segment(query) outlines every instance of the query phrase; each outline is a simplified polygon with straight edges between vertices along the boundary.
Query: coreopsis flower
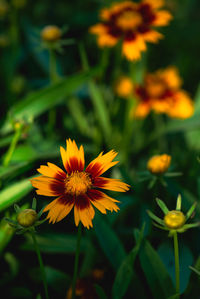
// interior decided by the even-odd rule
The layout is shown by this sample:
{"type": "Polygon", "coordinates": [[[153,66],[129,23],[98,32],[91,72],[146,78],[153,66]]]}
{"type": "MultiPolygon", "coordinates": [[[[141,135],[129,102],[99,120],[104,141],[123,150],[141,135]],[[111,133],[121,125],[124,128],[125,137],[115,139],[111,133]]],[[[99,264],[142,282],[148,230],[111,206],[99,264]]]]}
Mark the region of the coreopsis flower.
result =
{"type": "Polygon", "coordinates": [[[117,95],[123,98],[127,98],[128,97],[132,94],[133,90],[133,84],[132,80],[129,77],[123,76],[121,77],[117,81],[115,85],[115,91],[117,95]]]}
{"type": "Polygon", "coordinates": [[[171,156],[167,155],[168,154],[164,154],[162,155],[156,155],[150,158],[147,163],[147,169],[153,174],[159,175],[165,173],[168,169],[171,163],[171,156]]]}
{"type": "Polygon", "coordinates": [[[199,222],[192,223],[190,224],[186,224],[187,220],[192,216],[196,207],[196,203],[193,204],[187,212],[185,215],[181,210],[181,204],[182,200],[180,194],[177,199],[176,205],[176,209],[174,210],[169,211],[167,207],[163,201],[159,199],[156,199],[157,203],[163,212],[164,214],[164,218],[162,219],[153,214],[151,211],[147,211],[150,217],[156,222],[152,223],[157,227],[167,231],[169,231],[169,235],[172,236],[174,233],[179,232],[177,233],[182,233],[191,228],[199,226],[200,224],[199,222]]]}
{"type": "Polygon", "coordinates": [[[164,26],[168,24],[172,17],[168,11],[161,9],[164,3],[162,0],[144,0],[139,3],[128,1],[113,4],[110,8],[106,8],[101,11],[100,14],[101,23],[96,24],[90,28],[90,32],[97,35],[97,42],[100,47],[112,47],[116,45],[119,40],[122,40],[122,52],[128,60],[138,60],[141,56],[141,52],[146,50],[146,42],[155,43],[164,36],[155,30],[155,27],[164,26]]]}
{"type": "Polygon", "coordinates": [[[194,112],[194,106],[192,101],[188,94],[183,90],[181,88],[182,81],[179,75],[178,70],[174,67],[169,67],[163,70],[159,70],[154,73],[149,73],[145,76],[144,80],[144,84],[135,86],[134,92],[137,99],[138,99],[138,103],[135,110],[131,112],[132,116],[142,118],[146,116],[153,110],[157,113],[164,113],[173,118],[178,118],[182,119],[191,117],[194,112]]]}
{"type": "Polygon", "coordinates": [[[99,188],[115,191],[124,192],[129,189],[129,185],[120,181],[119,179],[114,179],[102,177],[100,176],[110,168],[118,163],[118,161],[113,161],[117,154],[113,149],[104,155],[102,151],[85,169],[85,162],[83,145],[78,148],[74,140],[68,139],[66,142],[66,151],[62,146],[60,149],[62,160],[65,170],[66,171],[51,163],[47,163],[47,166],[42,165],[37,171],[43,175],[31,180],[33,187],[37,188],[37,194],[47,196],[58,197],[45,207],[44,212],[49,211],[47,218],[50,222],[54,223],[59,221],[69,214],[74,206],[74,218],[76,226],[81,222],[88,229],[93,226],[92,221],[94,217],[95,213],[93,206],[106,215],[106,210],[117,211],[120,209],[116,204],[117,201],[99,190],[99,188]]]}

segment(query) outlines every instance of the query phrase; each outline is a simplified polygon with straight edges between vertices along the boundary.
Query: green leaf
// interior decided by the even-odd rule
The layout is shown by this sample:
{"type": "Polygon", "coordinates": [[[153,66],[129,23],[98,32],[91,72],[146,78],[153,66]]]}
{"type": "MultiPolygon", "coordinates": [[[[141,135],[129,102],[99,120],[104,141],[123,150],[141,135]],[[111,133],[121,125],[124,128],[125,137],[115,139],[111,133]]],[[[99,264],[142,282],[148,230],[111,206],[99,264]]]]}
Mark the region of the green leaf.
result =
{"type": "Polygon", "coordinates": [[[97,284],[93,285],[95,286],[95,289],[99,299],[107,299],[108,298],[105,293],[102,287],[97,284]]]}
{"type": "Polygon", "coordinates": [[[20,101],[14,106],[12,108],[9,112],[7,119],[2,129],[2,133],[6,133],[10,132],[13,128],[11,124],[10,120],[19,120],[32,121],[36,117],[47,111],[52,108],[61,103],[65,100],[66,96],[68,96],[75,92],[79,86],[86,82],[91,76],[95,71],[85,71],[87,72],[82,72],[75,75],[72,75],[66,78],[60,80],[56,83],[42,89],[38,91],[33,92],[26,97],[20,101]]]}
{"type": "Polygon", "coordinates": [[[188,267],[193,271],[199,276],[200,276],[200,271],[199,271],[193,267],[191,266],[188,267]]]}
{"type": "MultiPolygon", "coordinates": [[[[189,267],[193,262],[193,258],[192,253],[189,248],[185,244],[181,243],[179,244],[179,249],[180,269],[180,289],[181,295],[186,289],[187,285],[188,285],[191,272],[189,268],[189,267]]],[[[159,247],[157,251],[170,276],[174,283],[175,285],[175,273],[174,256],[173,243],[171,239],[170,241],[172,242],[167,241],[169,242],[162,243],[159,247]]]]}
{"type": "Polygon", "coordinates": [[[102,216],[98,214],[95,215],[94,223],[94,227],[97,238],[102,249],[115,270],[117,270],[126,256],[126,253],[124,248],[123,245],[114,231],[109,225],[110,224],[106,223],[102,216]]]}
{"type": "Polygon", "coordinates": [[[168,299],[179,299],[180,297],[180,295],[178,294],[174,294],[176,295],[173,295],[167,298],[168,299]]]}
{"type": "Polygon", "coordinates": [[[67,105],[72,116],[80,132],[84,135],[88,136],[92,136],[92,129],[89,124],[86,117],[86,112],[84,111],[82,102],[78,98],[74,97],[69,99],[68,100],[67,105]]]}
{"type": "MultiPolygon", "coordinates": [[[[52,233],[46,233],[44,234],[36,235],[36,238],[41,251],[43,252],[50,253],[62,253],[66,254],[73,253],[75,252],[76,248],[77,239],[75,235],[52,233]]],[[[34,250],[33,246],[32,245],[32,239],[27,236],[27,241],[22,245],[22,249],[27,250],[34,250]]],[[[88,244],[89,241],[86,238],[82,237],[80,247],[82,252],[86,250],[88,246],[92,246],[92,243],[88,244]]]]}
{"type": "Polygon", "coordinates": [[[0,192],[0,211],[2,211],[12,205],[18,201],[22,198],[29,193],[32,188],[32,186],[30,182],[30,178],[29,178],[13,184],[7,187],[0,192]]]}
{"type": "Polygon", "coordinates": [[[164,221],[155,215],[149,210],[147,212],[150,217],[155,221],[163,226],[164,225],[164,221]]]}
{"type": "Polygon", "coordinates": [[[140,262],[146,278],[148,284],[154,298],[157,299],[163,298],[161,299],[167,298],[173,294],[175,293],[174,287],[171,280],[169,275],[164,265],[156,251],[153,248],[148,241],[144,241],[143,245],[140,250],[139,254],[140,262]]]}
{"type": "Polygon", "coordinates": [[[156,197],[156,201],[159,206],[165,215],[169,212],[168,208],[167,207],[163,201],[157,198],[156,197]]]}
{"type": "Polygon", "coordinates": [[[182,199],[180,193],[177,198],[176,209],[176,210],[181,211],[181,207],[182,199]]]}
{"type": "Polygon", "coordinates": [[[65,293],[67,289],[70,285],[71,277],[64,272],[61,271],[57,269],[47,266],[45,266],[45,271],[47,283],[53,289],[60,294],[60,295],[65,293]]]}
{"type": "Polygon", "coordinates": [[[112,298],[117,299],[124,298],[124,296],[133,277],[134,272],[133,270],[134,262],[138,253],[140,248],[141,242],[143,236],[143,232],[144,228],[143,228],[136,244],[129,254],[126,256],[118,270],[115,279],[112,290],[112,298]]]}
{"type": "Polygon", "coordinates": [[[186,215],[186,220],[190,218],[194,211],[197,205],[197,202],[195,202],[188,211],[186,215]]]}
{"type": "Polygon", "coordinates": [[[11,176],[12,178],[17,175],[21,172],[27,170],[28,167],[29,169],[28,163],[25,161],[19,163],[18,164],[5,166],[0,166],[0,178],[2,179],[4,179],[8,177],[10,178],[11,176]]]}

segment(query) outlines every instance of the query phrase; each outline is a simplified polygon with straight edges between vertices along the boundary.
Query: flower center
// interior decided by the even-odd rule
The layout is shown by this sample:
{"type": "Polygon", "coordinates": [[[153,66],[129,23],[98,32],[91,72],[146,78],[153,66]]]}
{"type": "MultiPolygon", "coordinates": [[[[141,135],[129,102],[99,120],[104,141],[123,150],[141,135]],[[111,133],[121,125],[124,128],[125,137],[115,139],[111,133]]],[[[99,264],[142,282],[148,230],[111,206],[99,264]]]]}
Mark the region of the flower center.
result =
{"type": "Polygon", "coordinates": [[[148,76],[146,79],[146,88],[147,92],[150,97],[157,98],[161,97],[164,93],[166,89],[166,85],[164,81],[155,76],[148,76]]]}
{"type": "Polygon", "coordinates": [[[165,224],[168,228],[175,229],[180,228],[185,224],[186,218],[185,220],[185,215],[180,211],[173,210],[171,211],[170,211],[165,215],[164,220],[165,224]]]}
{"type": "Polygon", "coordinates": [[[91,189],[92,183],[92,182],[89,176],[86,172],[81,172],[75,171],[77,172],[74,172],[69,176],[66,178],[65,183],[65,187],[66,193],[77,196],[80,195],[85,194],[90,187],[91,189]]]}
{"type": "Polygon", "coordinates": [[[142,17],[138,12],[134,11],[125,11],[118,17],[116,22],[119,27],[123,30],[135,29],[138,26],[143,22],[142,17]]]}

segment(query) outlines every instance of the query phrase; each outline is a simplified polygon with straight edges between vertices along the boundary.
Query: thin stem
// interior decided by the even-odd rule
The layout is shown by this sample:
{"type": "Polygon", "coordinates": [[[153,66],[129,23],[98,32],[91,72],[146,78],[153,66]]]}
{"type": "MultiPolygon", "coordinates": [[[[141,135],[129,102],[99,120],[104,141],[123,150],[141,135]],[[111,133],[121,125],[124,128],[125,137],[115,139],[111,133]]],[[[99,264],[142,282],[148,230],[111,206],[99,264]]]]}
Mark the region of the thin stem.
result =
{"type": "Polygon", "coordinates": [[[42,279],[44,287],[45,295],[46,299],[49,299],[48,290],[45,271],[44,268],[44,266],[40,252],[37,241],[35,235],[34,231],[33,233],[32,231],[31,234],[33,241],[35,249],[38,259],[40,267],[40,270],[42,275],[42,279]]]}
{"type": "Polygon", "coordinates": [[[180,294],[180,275],[179,258],[179,254],[178,239],[177,232],[175,232],[173,236],[174,238],[174,249],[175,265],[175,269],[176,285],[176,293],[179,294],[180,294]]]}
{"type": "Polygon", "coordinates": [[[20,138],[22,130],[22,125],[21,123],[17,123],[15,129],[15,133],[12,140],[9,148],[7,152],[3,161],[3,165],[6,166],[8,166],[12,157],[13,153],[20,138]]]}
{"type": "Polygon", "coordinates": [[[49,49],[49,74],[51,83],[56,82],[58,78],[57,68],[56,63],[56,58],[55,51],[53,49],[49,49]]]}
{"type": "Polygon", "coordinates": [[[81,232],[82,228],[81,227],[81,223],[79,223],[77,237],[77,243],[75,257],[74,271],[73,275],[72,286],[72,299],[75,299],[75,293],[76,285],[78,270],[79,255],[80,251],[81,232]]]}
{"type": "MultiPolygon", "coordinates": [[[[56,57],[54,49],[49,49],[49,74],[50,82],[51,84],[55,83],[58,79],[59,78],[58,76],[56,62],[56,57]]],[[[48,127],[50,134],[54,128],[54,127],[56,123],[56,112],[54,108],[52,110],[51,108],[49,112],[48,123],[48,127]]]]}

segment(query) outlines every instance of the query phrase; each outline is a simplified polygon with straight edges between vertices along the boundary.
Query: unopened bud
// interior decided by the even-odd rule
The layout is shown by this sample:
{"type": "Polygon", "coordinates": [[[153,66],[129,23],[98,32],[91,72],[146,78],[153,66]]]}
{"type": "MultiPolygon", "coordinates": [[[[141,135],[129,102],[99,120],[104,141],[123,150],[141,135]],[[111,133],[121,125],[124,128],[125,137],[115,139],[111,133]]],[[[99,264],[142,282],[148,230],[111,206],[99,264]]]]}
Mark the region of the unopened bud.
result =
{"type": "Polygon", "coordinates": [[[164,220],[166,226],[171,229],[176,229],[180,228],[184,225],[186,220],[185,216],[181,211],[173,210],[171,211],[170,211],[165,215],[164,220]]]}
{"type": "Polygon", "coordinates": [[[18,223],[22,226],[25,227],[29,227],[31,226],[36,222],[37,218],[37,214],[35,210],[31,209],[26,209],[24,210],[18,214],[17,219],[18,223]]]}
{"type": "Polygon", "coordinates": [[[167,155],[168,154],[165,154],[161,155],[156,155],[149,159],[148,164],[147,162],[147,167],[150,172],[154,174],[161,174],[165,173],[168,169],[170,165],[171,161],[171,156],[167,155]]]}
{"type": "Polygon", "coordinates": [[[41,36],[44,41],[48,42],[52,42],[56,41],[60,39],[62,34],[60,29],[56,26],[54,25],[50,25],[45,27],[44,28],[41,33],[41,36]]]}

